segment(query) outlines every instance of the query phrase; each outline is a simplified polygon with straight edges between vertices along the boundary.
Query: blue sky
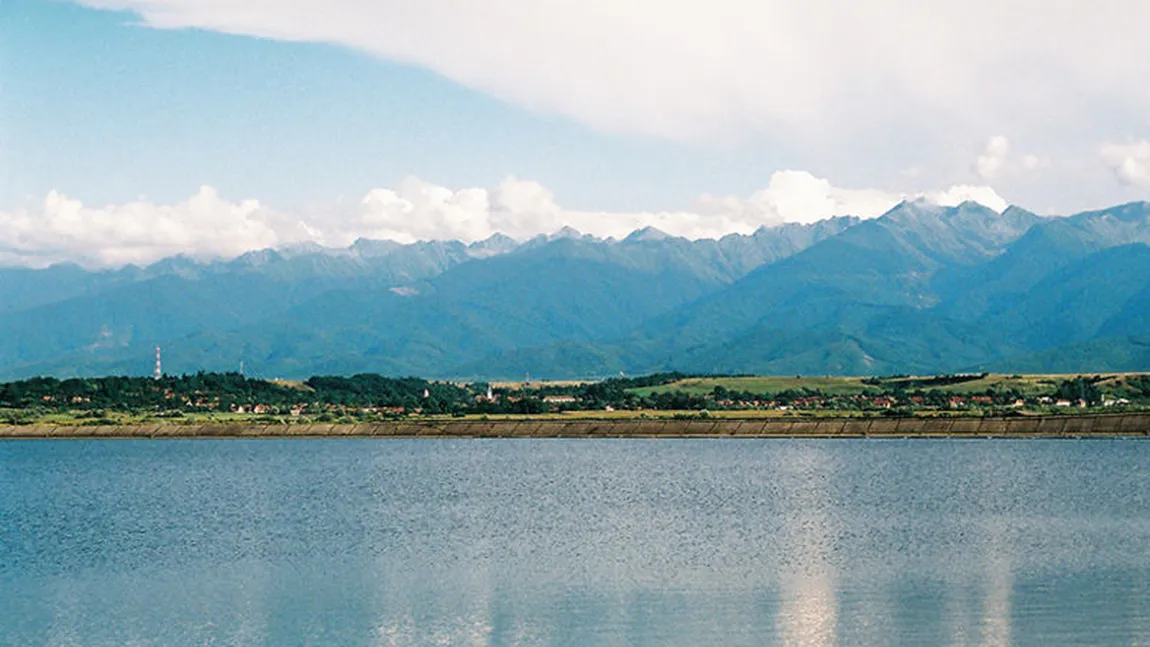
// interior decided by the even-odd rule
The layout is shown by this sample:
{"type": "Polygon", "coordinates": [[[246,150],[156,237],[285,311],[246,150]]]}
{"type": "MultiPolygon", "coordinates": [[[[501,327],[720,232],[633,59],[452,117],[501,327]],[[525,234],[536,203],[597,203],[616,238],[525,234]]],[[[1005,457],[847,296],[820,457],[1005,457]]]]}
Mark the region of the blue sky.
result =
{"type": "Polygon", "coordinates": [[[3,91],[4,174],[0,204],[5,206],[56,189],[95,204],[122,202],[143,194],[157,201],[181,200],[206,183],[235,198],[254,196],[284,209],[363,193],[411,174],[450,187],[493,186],[510,173],[533,178],[555,190],[572,209],[652,209],[684,207],[699,193],[748,193],[762,186],[788,155],[774,146],[702,148],[650,137],[602,133],[562,117],[529,111],[469,89],[429,71],[384,61],[337,45],[274,41],[195,30],[157,30],[141,27],[131,12],[94,10],[61,2],[28,1],[8,4],[1,26],[3,91]]]}
{"type": "Polygon", "coordinates": [[[6,3],[0,26],[0,263],[37,265],[69,259],[96,266],[149,261],[174,252],[221,258],[255,248],[307,241],[340,246],[358,237],[474,239],[500,231],[522,238],[569,224],[603,237],[650,225],[692,238],[751,232],[759,226],[846,214],[875,217],[903,198],[925,198],[947,205],[971,198],[998,209],[1011,202],[1050,215],[1150,198],[1150,45],[1144,35],[1150,4],[1118,0],[1095,6],[1027,0],[940,0],[925,7],[889,0],[844,5],[836,0],[389,0],[23,0],[6,3]]]}

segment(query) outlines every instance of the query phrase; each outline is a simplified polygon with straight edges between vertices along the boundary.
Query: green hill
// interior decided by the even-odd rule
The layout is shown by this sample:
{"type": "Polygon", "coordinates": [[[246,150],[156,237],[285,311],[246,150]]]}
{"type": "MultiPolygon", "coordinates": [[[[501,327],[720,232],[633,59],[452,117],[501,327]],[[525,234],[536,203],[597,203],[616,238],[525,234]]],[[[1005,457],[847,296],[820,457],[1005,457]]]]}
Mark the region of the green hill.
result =
{"type": "Polygon", "coordinates": [[[1134,371],[1150,369],[1150,203],[1134,203],[1064,218],[1043,218],[1014,207],[1000,214],[970,202],[951,208],[911,201],[872,221],[840,217],[811,225],[785,225],[715,240],[690,241],[647,228],[620,241],[595,239],[570,230],[520,243],[499,236],[477,244],[362,241],[339,251],[311,246],[254,252],[228,262],[200,263],[177,257],[146,267],[92,273],[73,266],[0,270],[0,379],[37,375],[148,374],[154,346],[161,344],[169,371],[233,370],[242,362],[253,375],[290,378],[315,374],[373,372],[449,378],[579,378],[678,370],[691,373],[814,375],[928,374],[991,370],[1014,372],[1134,371]]]}

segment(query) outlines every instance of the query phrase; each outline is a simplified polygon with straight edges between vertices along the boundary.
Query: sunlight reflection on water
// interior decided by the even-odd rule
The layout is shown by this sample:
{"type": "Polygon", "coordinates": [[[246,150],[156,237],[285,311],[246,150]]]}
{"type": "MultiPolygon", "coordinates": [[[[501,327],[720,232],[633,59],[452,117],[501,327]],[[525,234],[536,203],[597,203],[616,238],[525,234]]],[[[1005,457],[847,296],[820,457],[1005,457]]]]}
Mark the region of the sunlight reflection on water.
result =
{"type": "Polygon", "coordinates": [[[70,645],[279,644],[352,645],[940,645],[1145,644],[1150,620],[1150,486],[1150,443],[1135,441],[697,441],[349,440],[267,441],[43,441],[0,444],[0,644],[70,645]]]}

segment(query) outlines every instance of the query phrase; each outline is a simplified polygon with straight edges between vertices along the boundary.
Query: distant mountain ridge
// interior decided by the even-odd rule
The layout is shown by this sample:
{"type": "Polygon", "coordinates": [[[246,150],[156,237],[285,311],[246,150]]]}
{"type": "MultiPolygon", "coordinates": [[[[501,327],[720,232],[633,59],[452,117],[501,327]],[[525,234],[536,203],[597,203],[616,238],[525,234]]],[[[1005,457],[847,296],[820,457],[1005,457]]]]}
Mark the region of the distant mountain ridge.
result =
{"type": "Polygon", "coordinates": [[[1001,214],[971,202],[947,208],[919,201],[902,203],[877,219],[835,218],[808,225],[788,224],[715,240],[686,240],[649,227],[619,240],[600,239],[569,229],[521,242],[500,235],[475,243],[359,240],[344,250],[305,245],[247,253],[233,260],[201,263],[177,256],[143,267],[97,272],[66,264],[38,270],[0,268],[0,379],[47,374],[147,374],[154,344],[163,346],[168,371],[229,370],[239,366],[265,377],[364,372],[462,378],[583,377],[658,370],[793,374],[933,373],[960,370],[1150,370],[1150,203],[1133,203],[1063,218],[1042,217],[1013,206],[1001,214]]]}

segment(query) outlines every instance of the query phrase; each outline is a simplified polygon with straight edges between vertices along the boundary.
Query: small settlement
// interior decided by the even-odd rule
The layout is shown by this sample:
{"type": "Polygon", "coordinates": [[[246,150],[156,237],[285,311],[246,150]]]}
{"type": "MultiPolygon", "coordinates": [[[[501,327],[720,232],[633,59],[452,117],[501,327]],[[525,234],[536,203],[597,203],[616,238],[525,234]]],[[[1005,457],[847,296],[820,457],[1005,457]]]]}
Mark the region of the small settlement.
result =
{"type": "Polygon", "coordinates": [[[0,424],[19,424],[47,416],[68,417],[97,424],[114,418],[117,413],[160,419],[197,415],[224,415],[276,419],[305,419],[322,422],[391,419],[408,416],[531,415],[576,412],[647,412],[772,411],[782,415],[811,412],[898,416],[953,412],[962,415],[1009,415],[1150,409],[1150,375],[1058,376],[995,378],[980,373],[921,377],[899,376],[879,378],[773,378],[690,376],[676,373],[583,382],[466,383],[373,375],[319,376],[296,382],[250,378],[236,373],[200,373],[182,376],[77,378],[64,380],[41,378],[0,384],[0,424]]]}

